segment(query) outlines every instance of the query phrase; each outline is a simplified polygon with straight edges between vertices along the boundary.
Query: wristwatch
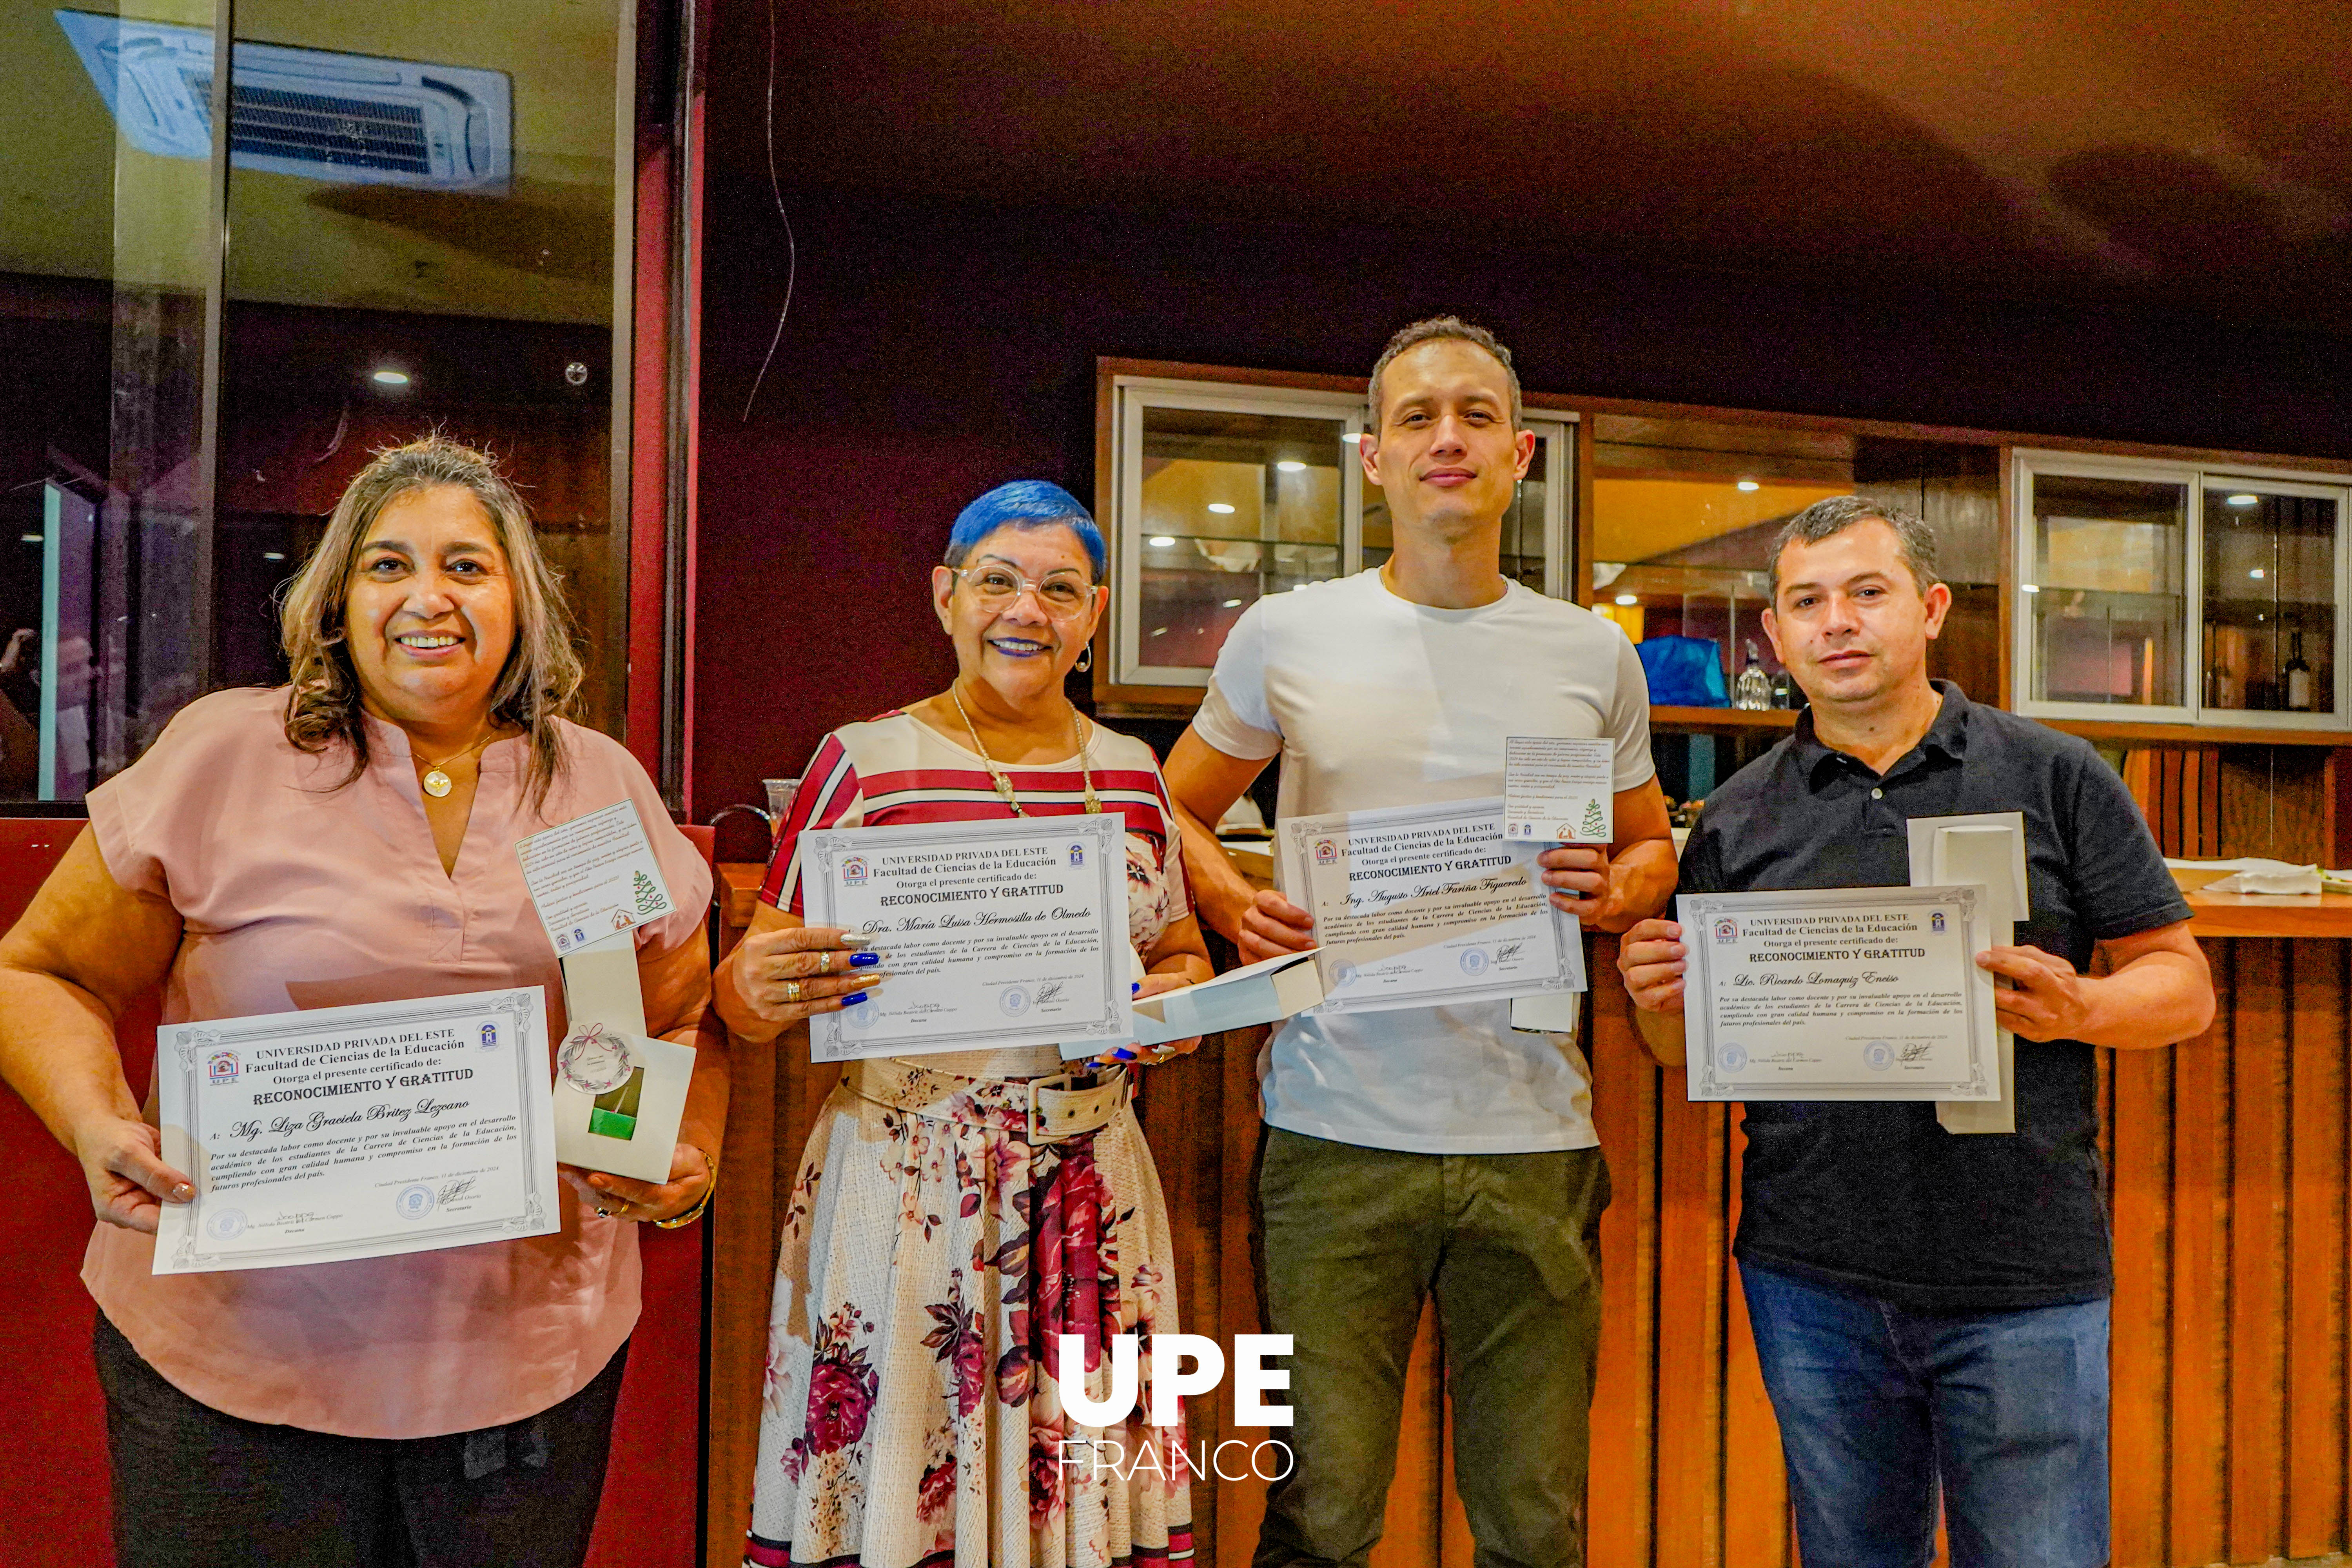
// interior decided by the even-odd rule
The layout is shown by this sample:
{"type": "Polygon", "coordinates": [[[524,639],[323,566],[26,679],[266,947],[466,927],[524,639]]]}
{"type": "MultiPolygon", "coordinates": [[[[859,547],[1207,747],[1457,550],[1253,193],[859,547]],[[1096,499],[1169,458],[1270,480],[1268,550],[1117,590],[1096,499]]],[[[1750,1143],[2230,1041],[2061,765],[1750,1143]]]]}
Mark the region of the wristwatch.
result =
{"type": "Polygon", "coordinates": [[[700,1198],[688,1210],[669,1218],[654,1222],[656,1227],[667,1230],[679,1228],[690,1224],[701,1217],[715,1193],[719,1172],[719,1160],[709,1151],[698,1145],[691,1145],[704,1155],[709,1174],[709,1180],[700,1198]]]}

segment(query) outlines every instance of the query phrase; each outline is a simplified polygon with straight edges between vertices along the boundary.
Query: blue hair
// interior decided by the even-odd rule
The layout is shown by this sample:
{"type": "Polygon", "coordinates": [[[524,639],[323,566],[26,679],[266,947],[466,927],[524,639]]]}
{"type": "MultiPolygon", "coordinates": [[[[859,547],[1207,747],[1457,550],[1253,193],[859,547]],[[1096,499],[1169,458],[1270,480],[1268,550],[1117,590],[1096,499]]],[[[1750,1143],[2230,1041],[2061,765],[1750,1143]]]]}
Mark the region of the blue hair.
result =
{"type": "Polygon", "coordinates": [[[1107,571],[1107,550],[1101,531],[1087,508],[1066,489],[1047,480],[1014,480],[994,488],[969,503],[959,514],[951,531],[944,558],[947,566],[961,567],[979,542],[1004,525],[1027,530],[1059,524],[1070,527],[1086,548],[1096,584],[1102,580],[1107,571]]]}

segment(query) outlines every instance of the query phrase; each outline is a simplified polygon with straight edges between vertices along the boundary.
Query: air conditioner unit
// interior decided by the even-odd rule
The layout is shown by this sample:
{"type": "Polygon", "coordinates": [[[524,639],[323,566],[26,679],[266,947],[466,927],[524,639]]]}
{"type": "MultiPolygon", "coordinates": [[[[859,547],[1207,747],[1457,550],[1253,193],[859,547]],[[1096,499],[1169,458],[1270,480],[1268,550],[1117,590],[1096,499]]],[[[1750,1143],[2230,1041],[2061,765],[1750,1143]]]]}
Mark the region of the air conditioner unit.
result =
{"type": "MultiPolygon", "coordinates": [[[[504,195],[511,178],[512,119],[510,78],[503,72],[241,41],[236,41],[230,96],[230,142],[234,166],[341,183],[372,183],[504,195]]],[[[131,144],[153,155],[202,159],[211,156],[214,37],[204,29],[60,9],[56,17],[131,144]]]]}

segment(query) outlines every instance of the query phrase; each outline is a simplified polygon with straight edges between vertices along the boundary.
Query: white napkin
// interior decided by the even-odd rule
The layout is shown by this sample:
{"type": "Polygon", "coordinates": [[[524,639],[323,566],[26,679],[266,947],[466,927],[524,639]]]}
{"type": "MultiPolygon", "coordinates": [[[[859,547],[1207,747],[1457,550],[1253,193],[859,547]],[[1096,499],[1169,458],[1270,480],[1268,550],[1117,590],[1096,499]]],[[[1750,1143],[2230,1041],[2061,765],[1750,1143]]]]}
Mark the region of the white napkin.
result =
{"type": "Polygon", "coordinates": [[[2205,886],[2202,892],[2277,895],[2315,895],[2322,891],[2322,873],[2315,864],[2299,866],[2275,860],[2252,858],[2241,862],[2239,870],[2205,886]]]}

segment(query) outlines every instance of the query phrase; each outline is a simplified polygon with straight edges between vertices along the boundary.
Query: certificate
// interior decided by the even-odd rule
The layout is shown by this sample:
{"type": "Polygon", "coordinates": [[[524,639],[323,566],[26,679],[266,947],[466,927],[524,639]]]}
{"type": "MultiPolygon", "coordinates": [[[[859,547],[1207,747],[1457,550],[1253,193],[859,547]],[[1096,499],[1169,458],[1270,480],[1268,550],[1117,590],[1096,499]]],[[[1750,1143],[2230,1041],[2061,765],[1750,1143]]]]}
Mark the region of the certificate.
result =
{"type": "Polygon", "coordinates": [[[1131,954],[1129,943],[1124,816],[1104,814],[805,832],[799,849],[807,921],[862,933],[881,955],[887,978],[864,1003],[810,1019],[813,1059],[820,1061],[1129,1037],[1131,954]]]}
{"type": "Polygon", "coordinates": [[[1990,944],[1988,900],[1981,886],[1819,889],[1681,896],[1676,910],[1689,959],[1685,994],[1688,1098],[1693,1100],[1993,1100],[2000,1095],[1993,977],[1972,962],[1990,944]]]}
{"type": "Polygon", "coordinates": [[[1613,841],[1614,742],[1607,739],[1507,736],[1505,747],[1505,838],[1516,841],[1608,845],[1613,841]]]}
{"type": "Polygon", "coordinates": [[[519,841],[516,851],[536,909],[558,953],[567,955],[675,910],[635,803],[627,798],[519,841]]]}
{"type": "Polygon", "coordinates": [[[536,987],[167,1026],[157,1033],[163,1159],[192,1175],[197,1194],[189,1205],[162,1205],[153,1272],[164,1274],[278,1267],[394,1255],[553,1233],[560,1229],[544,998],[536,987]]]}
{"type": "Polygon", "coordinates": [[[1335,1014],[1445,1005],[1585,989],[1580,922],[1551,905],[1535,861],[1544,844],[1507,842],[1502,836],[1502,800],[1490,798],[1286,819],[1278,826],[1286,892],[1313,915],[1326,998],[1314,1013],[1335,1014]]]}

